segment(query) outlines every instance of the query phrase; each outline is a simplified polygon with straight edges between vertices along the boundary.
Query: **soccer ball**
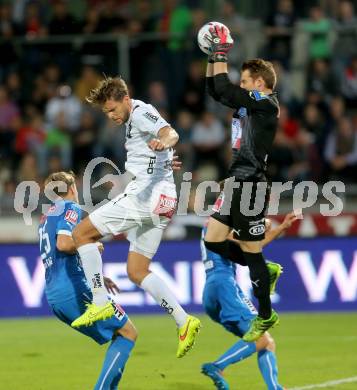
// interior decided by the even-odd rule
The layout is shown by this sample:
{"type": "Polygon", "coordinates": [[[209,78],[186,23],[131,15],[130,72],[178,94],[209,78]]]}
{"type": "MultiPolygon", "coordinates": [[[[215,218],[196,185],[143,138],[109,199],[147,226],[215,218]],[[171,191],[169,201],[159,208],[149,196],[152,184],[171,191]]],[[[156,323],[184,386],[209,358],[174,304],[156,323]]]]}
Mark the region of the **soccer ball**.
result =
{"type": "Polygon", "coordinates": [[[210,54],[211,52],[211,44],[209,40],[210,36],[211,36],[210,33],[209,29],[217,25],[220,27],[225,27],[228,31],[227,43],[233,43],[233,39],[232,38],[229,29],[223,24],[218,22],[212,21],[214,22],[209,22],[202,26],[197,35],[197,40],[199,48],[206,54],[210,54]]]}

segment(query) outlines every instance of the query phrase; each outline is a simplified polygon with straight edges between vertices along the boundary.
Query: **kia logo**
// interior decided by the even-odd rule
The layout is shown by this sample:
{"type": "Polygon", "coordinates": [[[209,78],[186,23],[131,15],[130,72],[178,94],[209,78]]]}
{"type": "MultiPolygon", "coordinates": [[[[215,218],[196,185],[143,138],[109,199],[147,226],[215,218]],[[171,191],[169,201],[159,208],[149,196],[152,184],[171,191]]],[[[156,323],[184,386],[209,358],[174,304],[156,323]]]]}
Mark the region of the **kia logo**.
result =
{"type": "Polygon", "coordinates": [[[252,235],[259,235],[264,233],[265,231],[265,226],[261,224],[261,225],[254,226],[249,229],[249,233],[252,235]]]}

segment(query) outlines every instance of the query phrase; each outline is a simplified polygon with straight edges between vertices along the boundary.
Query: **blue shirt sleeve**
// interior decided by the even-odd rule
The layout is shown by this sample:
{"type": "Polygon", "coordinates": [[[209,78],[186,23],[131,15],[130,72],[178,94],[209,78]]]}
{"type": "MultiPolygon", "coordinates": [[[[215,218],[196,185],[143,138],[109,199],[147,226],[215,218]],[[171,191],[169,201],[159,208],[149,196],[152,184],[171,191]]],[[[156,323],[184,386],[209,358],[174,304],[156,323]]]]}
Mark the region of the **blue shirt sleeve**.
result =
{"type": "Polygon", "coordinates": [[[56,229],[56,234],[62,234],[70,236],[72,235],[72,232],[75,226],[80,222],[81,218],[81,210],[78,205],[74,204],[76,203],[71,203],[66,207],[64,212],[59,218],[56,229]]]}

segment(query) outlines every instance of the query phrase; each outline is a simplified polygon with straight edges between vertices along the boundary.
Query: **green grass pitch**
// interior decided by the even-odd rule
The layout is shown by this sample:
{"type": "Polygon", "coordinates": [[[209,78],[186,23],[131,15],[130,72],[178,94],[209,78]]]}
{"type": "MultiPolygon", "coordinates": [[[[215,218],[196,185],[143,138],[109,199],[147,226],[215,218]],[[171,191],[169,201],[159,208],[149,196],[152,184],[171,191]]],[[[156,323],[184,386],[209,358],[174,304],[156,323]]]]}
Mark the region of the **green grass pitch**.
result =
{"type": "MultiPolygon", "coordinates": [[[[89,390],[93,388],[100,370],[106,346],[100,346],[53,318],[41,319],[0,320],[0,388],[8,390],[89,390]]],[[[346,314],[313,314],[281,314],[281,324],[271,332],[277,344],[277,352],[280,382],[287,387],[297,387],[350,377],[357,376],[357,359],[356,355],[357,337],[357,313],[346,314]]],[[[128,363],[119,388],[130,390],[192,390],[215,389],[209,380],[200,373],[200,364],[216,358],[235,342],[236,338],[202,315],[203,328],[194,349],[185,358],[176,359],[176,331],[173,321],[167,316],[131,316],[139,332],[137,344],[128,363]]],[[[265,388],[256,363],[256,356],[250,358],[226,369],[226,377],[231,385],[232,390],[257,390],[265,388]]],[[[357,390],[357,381],[330,387],[328,389],[347,390],[357,390]]]]}

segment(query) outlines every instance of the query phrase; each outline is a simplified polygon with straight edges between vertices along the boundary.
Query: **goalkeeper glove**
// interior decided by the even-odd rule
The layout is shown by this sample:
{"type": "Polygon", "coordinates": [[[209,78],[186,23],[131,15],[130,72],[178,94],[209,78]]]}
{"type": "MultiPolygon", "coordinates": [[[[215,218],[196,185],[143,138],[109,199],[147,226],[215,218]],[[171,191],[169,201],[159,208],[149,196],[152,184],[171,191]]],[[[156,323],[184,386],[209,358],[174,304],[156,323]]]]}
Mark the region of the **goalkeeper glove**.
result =
{"type": "Polygon", "coordinates": [[[227,62],[227,54],[232,47],[233,47],[233,43],[226,42],[229,35],[229,31],[223,26],[221,27],[216,25],[209,29],[211,36],[211,48],[212,52],[213,62],[227,62]]]}

